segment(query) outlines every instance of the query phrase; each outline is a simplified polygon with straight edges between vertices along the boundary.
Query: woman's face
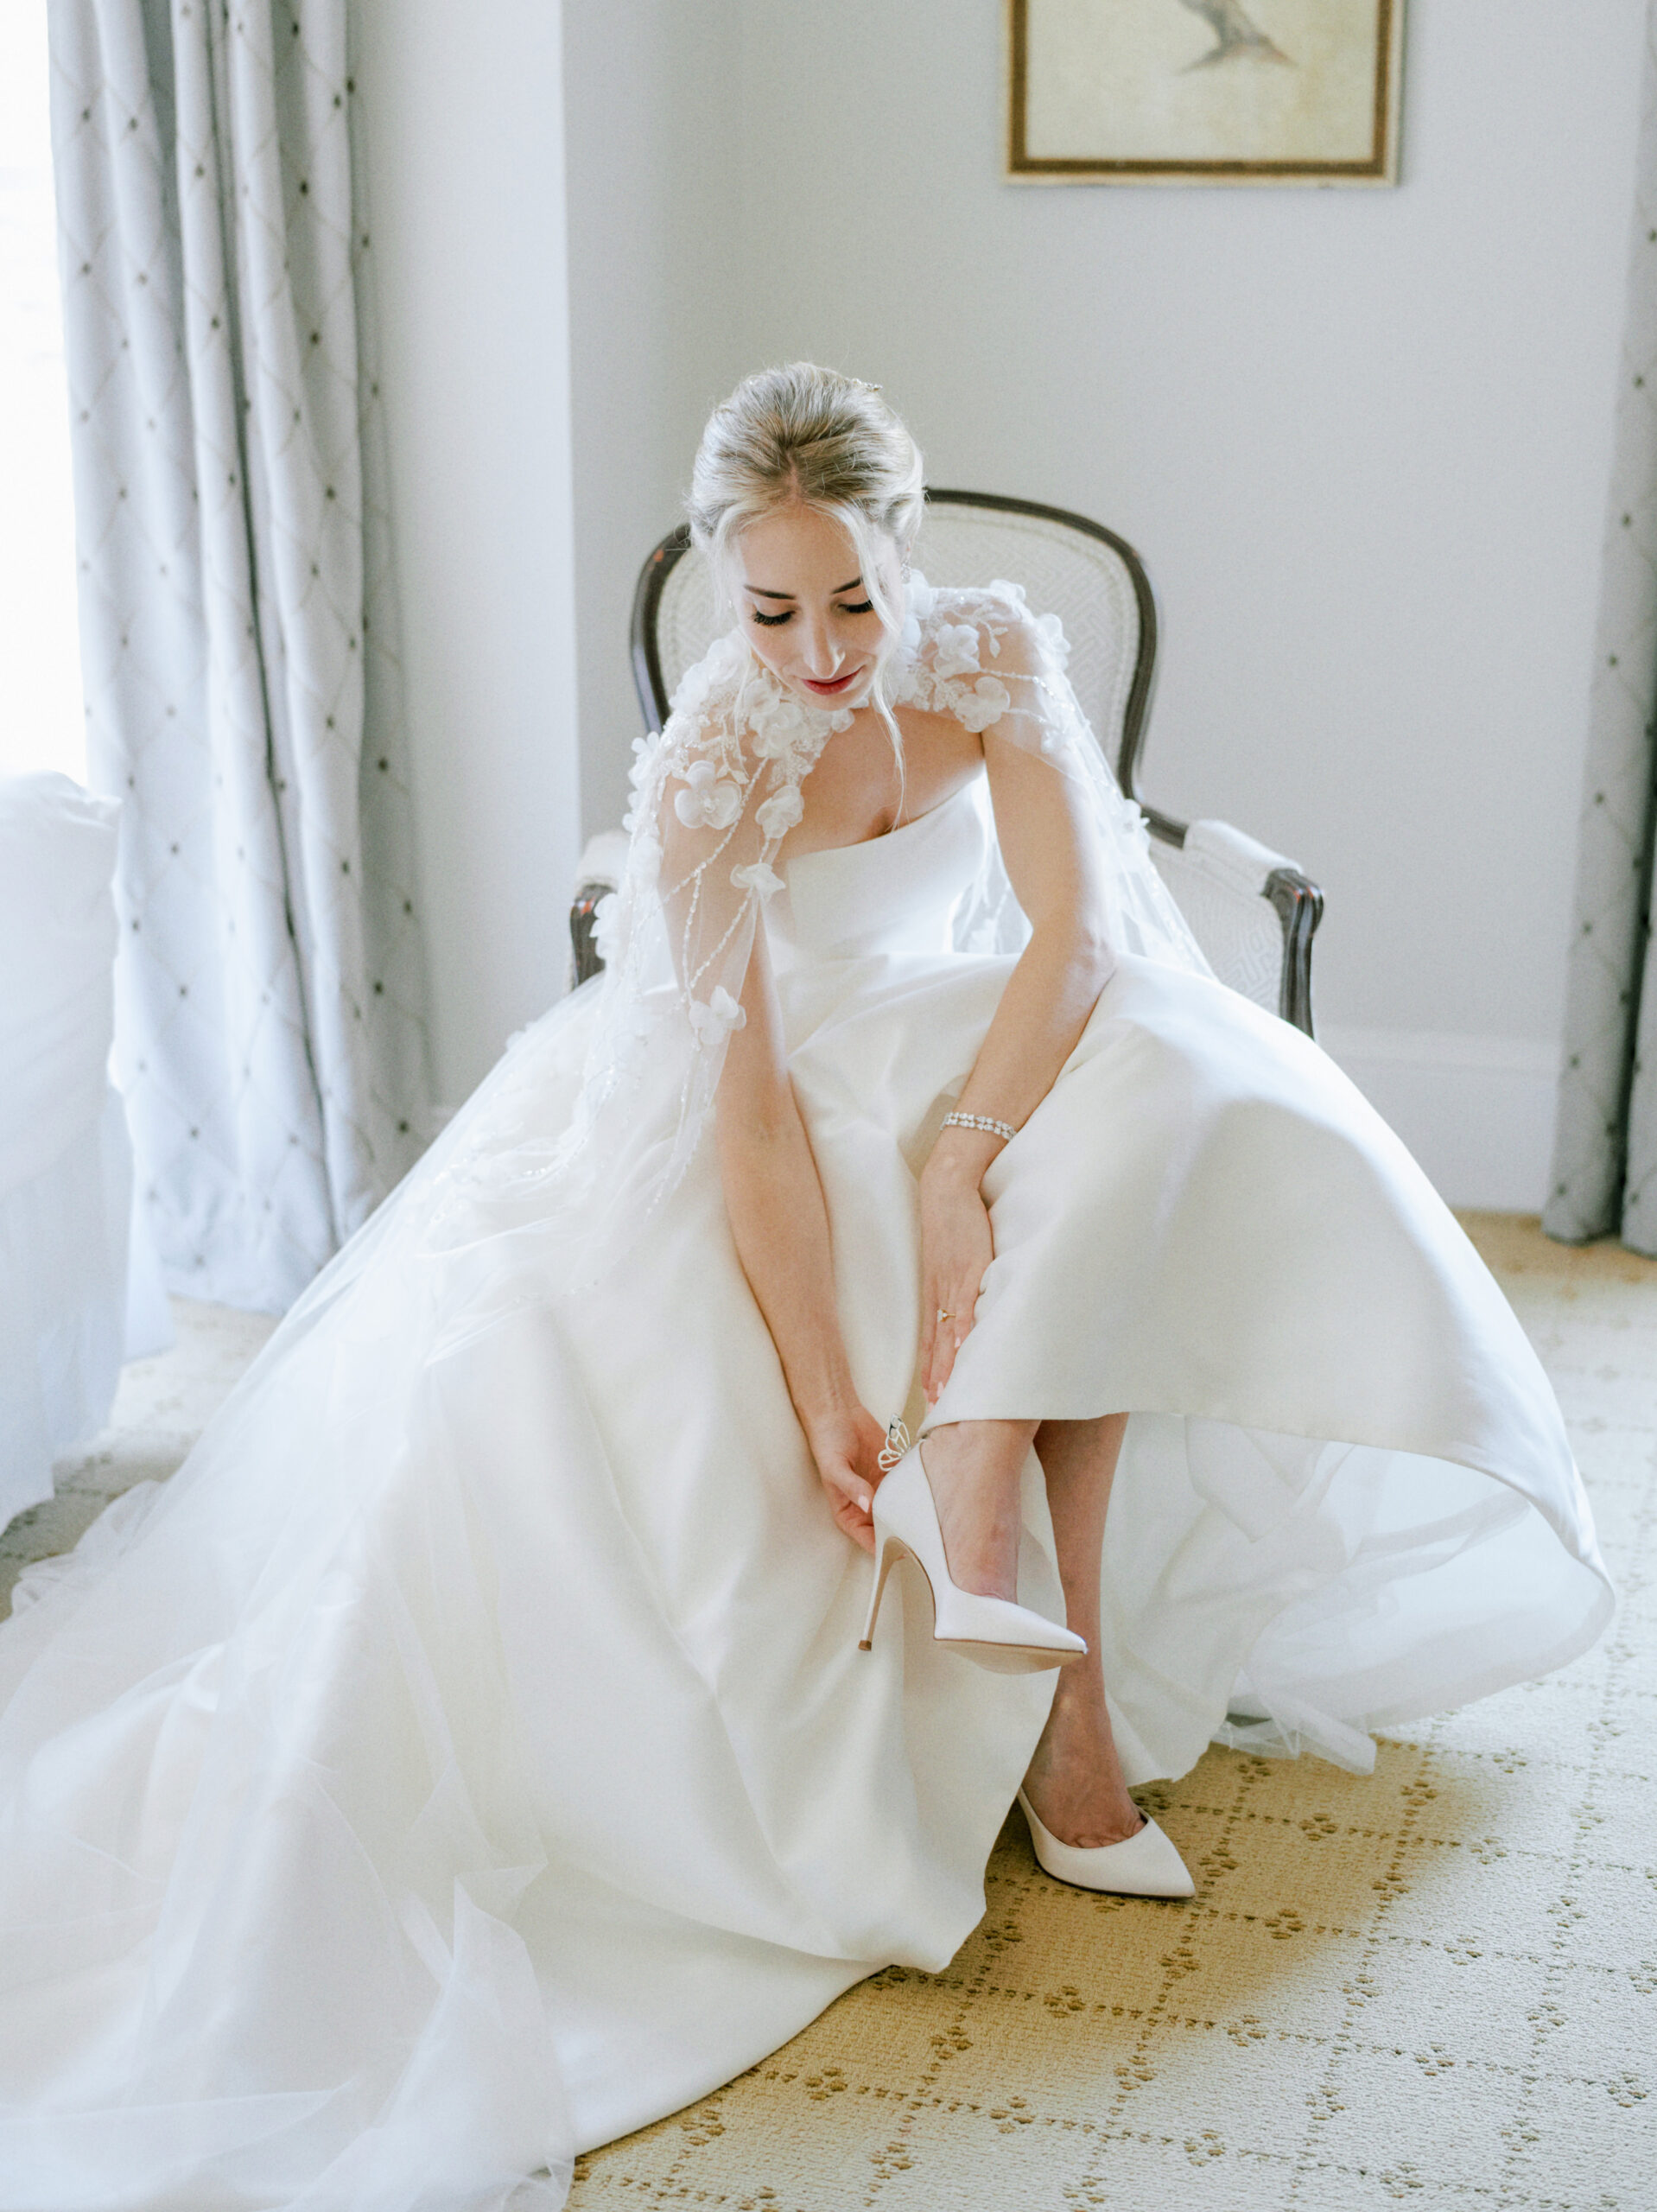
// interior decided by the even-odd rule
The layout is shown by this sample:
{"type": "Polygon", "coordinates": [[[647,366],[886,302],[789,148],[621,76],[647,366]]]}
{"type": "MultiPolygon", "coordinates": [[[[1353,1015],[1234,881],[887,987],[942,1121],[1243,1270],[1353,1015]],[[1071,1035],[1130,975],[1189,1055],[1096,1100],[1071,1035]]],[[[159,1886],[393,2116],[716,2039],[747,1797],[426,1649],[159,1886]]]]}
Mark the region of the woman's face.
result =
{"type": "MultiPolygon", "coordinates": [[[[816,704],[855,708],[866,702],[888,633],[873,604],[854,543],[841,523],[805,506],[791,505],[751,524],[736,542],[735,594],[746,635],[757,655],[794,694],[816,704]]],[[[904,604],[901,561],[894,542],[879,534],[879,583],[888,604],[900,612],[904,604]]]]}

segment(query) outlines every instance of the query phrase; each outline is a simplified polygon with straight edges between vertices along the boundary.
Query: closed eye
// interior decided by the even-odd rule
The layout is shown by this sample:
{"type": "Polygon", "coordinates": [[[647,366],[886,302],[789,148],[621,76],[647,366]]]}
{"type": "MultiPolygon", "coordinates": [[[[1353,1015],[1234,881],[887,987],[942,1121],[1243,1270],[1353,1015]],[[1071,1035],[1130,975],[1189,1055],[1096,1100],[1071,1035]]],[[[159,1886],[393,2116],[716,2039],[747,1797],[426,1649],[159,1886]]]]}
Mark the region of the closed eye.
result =
{"type": "MultiPolygon", "coordinates": [[[[756,607],[750,610],[755,624],[765,626],[780,626],[791,620],[794,610],[789,609],[775,613],[767,613],[756,607]]],[[[852,618],[873,612],[872,601],[867,600],[854,604],[841,604],[834,610],[837,613],[852,618]]]]}

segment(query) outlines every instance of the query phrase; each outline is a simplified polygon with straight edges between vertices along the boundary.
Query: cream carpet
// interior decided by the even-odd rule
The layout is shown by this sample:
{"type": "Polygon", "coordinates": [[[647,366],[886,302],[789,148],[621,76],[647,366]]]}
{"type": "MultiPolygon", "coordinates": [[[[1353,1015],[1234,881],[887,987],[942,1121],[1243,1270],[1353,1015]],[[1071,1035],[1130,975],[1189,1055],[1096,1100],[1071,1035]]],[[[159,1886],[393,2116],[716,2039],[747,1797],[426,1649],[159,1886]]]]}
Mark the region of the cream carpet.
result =
{"type": "MultiPolygon", "coordinates": [[[[1564,1403],[1624,1603],[1607,1639],[1572,1669],[1384,1742],[1373,1777],[1214,1751],[1184,1782],[1142,1793],[1192,1864],[1199,1894],[1184,1905],[1086,1897],[1040,1875],[1015,1820],[990,1862],[986,1920],[942,1976],[889,1970],[847,1996],[787,2048],[707,2101],[581,2161],[572,2212],[708,2205],[740,2212],[996,2212],[1076,2206],[1228,2212],[1487,2206],[1505,2212],[1637,2212],[1657,2205],[1657,1600],[1649,1566],[1657,1515],[1657,1267],[1608,1245],[1570,1252],[1543,1239],[1533,1221],[1475,1216],[1467,1224],[1538,1345],[1564,1403]]],[[[128,1371],[112,1429],[60,1478],[60,1495],[0,1537],[0,1584],[26,1559],[63,1548],[110,1495],[174,1465],[269,1325],[209,1308],[183,1306],[178,1350],[128,1371]]]]}

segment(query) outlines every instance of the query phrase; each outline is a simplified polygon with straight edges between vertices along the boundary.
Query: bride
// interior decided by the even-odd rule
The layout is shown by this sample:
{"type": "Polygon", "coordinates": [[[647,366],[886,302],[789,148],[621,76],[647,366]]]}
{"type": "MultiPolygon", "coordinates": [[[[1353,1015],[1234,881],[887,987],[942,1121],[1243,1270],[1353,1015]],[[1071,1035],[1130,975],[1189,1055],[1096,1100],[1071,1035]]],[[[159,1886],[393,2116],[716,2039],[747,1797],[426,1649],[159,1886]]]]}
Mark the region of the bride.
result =
{"type": "Polygon", "coordinates": [[[425,1160],[300,1302],[177,1476],[118,1500],[69,1558],[31,1571],[0,1639],[0,2201],[13,2212],[550,2212],[575,2152],[675,2109],[759,2058],[888,1961],[939,1970],[981,1916],[985,1859],[1016,1796],[1044,1866],[1082,1887],[1189,1895],[1175,1842],[1140,1816],[1131,1787],[1187,1770],[1212,1738],[1368,1764],[1369,1734],[1565,1663],[1600,1632],[1611,1599],[1556,1406],[1514,1316],[1406,1153],[1314,1045],[1216,984],[1159,883],[1063,676],[1063,637],[1007,586],[934,593],[907,563],[922,505],[919,454],[876,391],[804,365],[751,378],[711,418],[695,466],[691,528],[729,597],[734,626],[685,680],[661,741],[640,749],[627,879],[603,919],[607,972],[526,1032],[425,1160]]]}

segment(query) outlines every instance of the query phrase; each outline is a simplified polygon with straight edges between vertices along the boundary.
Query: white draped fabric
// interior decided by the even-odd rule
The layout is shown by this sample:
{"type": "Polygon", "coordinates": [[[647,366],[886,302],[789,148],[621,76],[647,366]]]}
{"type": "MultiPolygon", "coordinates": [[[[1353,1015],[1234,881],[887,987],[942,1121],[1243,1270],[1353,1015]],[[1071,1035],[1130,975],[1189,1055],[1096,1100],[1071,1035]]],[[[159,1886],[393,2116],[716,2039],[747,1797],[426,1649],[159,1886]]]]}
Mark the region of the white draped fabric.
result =
{"type": "Polygon", "coordinates": [[[364,366],[361,264],[369,239],[354,219],[344,0],[219,8],[153,0],[51,0],[54,117],[80,560],[80,617],[91,779],[123,799],[117,1072],[129,1104],[147,1216],[173,1287],[243,1306],[283,1309],[418,1152],[427,1096],[422,985],[372,379],[364,366]]]}
{"type": "Polygon", "coordinates": [[[1582,810],[1558,1138],[1544,1227],[1569,1243],[1615,1233],[1634,1249],[1657,1257],[1657,970],[1649,959],[1657,818],[1653,785],[1657,772],[1657,0],[1647,22],[1642,116],[1629,252],[1628,292],[1619,378],[1612,476],[1608,506],[1582,810]]]}
{"type": "Polygon", "coordinates": [[[113,1397],[126,1334],[131,1161],[121,1101],[109,1082],[116,921],[111,895],[118,804],[87,794],[64,775],[43,773],[0,779],[0,1525],[52,1493],[52,1465],[101,1426],[113,1397]]]}

